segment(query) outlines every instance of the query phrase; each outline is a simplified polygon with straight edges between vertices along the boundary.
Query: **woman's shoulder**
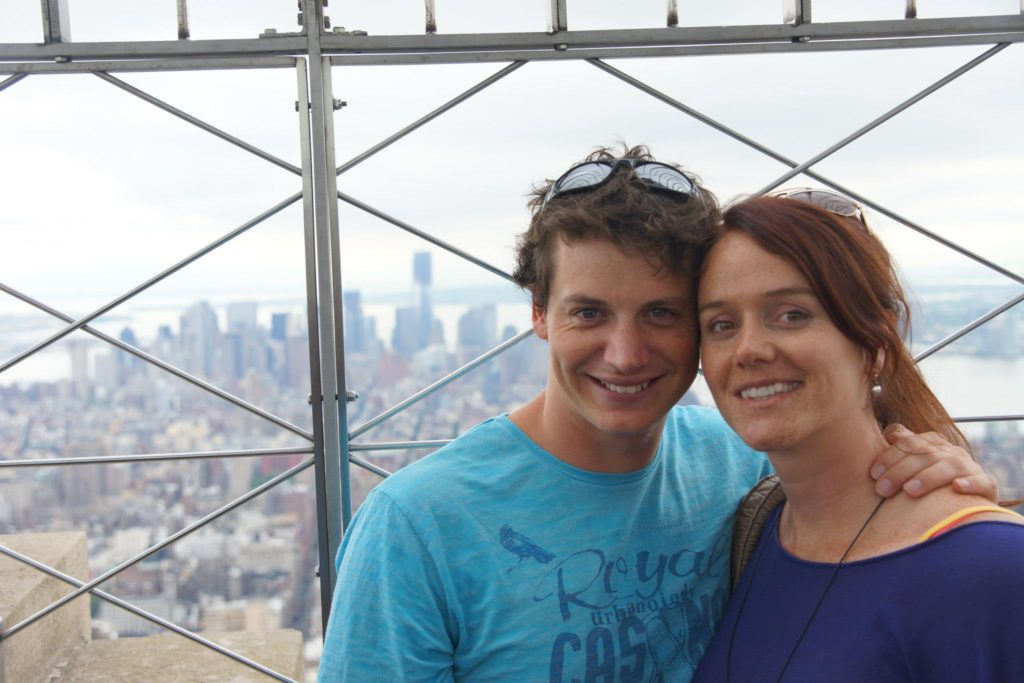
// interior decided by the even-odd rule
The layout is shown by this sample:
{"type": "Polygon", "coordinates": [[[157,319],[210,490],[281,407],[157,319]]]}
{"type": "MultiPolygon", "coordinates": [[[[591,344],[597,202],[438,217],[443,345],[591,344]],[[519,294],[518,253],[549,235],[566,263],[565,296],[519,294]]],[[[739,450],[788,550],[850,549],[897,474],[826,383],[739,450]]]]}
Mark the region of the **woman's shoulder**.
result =
{"type": "Polygon", "coordinates": [[[991,501],[982,497],[957,493],[948,486],[920,498],[911,498],[905,494],[900,494],[893,499],[894,507],[899,508],[901,525],[909,532],[919,537],[959,526],[985,521],[998,521],[1024,525],[1024,519],[1014,512],[1000,508],[991,501]]]}
{"type": "Polygon", "coordinates": [[[981,497],[955,493],[950,486],[919,498],[913,498],[901,492],[885,503],[877,534],[865,545],[874,546],[862,548],[862,556],[876,556],[914,546],[941,532],[945,533],[951,529],[986,521],[1006,522],[1016,528],[1016,533],[1024,534],[1024,520],[1019,515],[995,511],[993,502],[981,497]]]}

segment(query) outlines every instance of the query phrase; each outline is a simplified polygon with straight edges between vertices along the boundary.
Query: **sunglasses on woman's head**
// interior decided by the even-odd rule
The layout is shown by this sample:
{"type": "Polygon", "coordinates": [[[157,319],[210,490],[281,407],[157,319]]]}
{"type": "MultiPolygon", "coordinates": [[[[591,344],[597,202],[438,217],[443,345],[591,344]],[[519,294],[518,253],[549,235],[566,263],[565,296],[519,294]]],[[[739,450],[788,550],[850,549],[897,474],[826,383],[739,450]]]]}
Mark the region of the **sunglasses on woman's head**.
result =
{"type": "Polygon", "coordinates": [[[793,188],[771,192],[767,196],[776,198],[791,199],[811,204],[837,215],[848,218],[853,218],[860,222],[863,226],[867,227],[867,223],[863,208],[856,202],[838,193],[828,190],[808,188],[793,188]]]}
{"type": "Polygon", "coordinates": [[[650,189],[676,195],[683,201],[695,195],[697,191],[692,180],[682,172],[674,167],[663,163],[638,159],[606,159],[587,162],[572,167],[553,183],[544,198],[541,210],[553,199],[559,196],[596,189],[607,183],[620,166],[627,166],[633,171],[634,177],[650,189]]]}

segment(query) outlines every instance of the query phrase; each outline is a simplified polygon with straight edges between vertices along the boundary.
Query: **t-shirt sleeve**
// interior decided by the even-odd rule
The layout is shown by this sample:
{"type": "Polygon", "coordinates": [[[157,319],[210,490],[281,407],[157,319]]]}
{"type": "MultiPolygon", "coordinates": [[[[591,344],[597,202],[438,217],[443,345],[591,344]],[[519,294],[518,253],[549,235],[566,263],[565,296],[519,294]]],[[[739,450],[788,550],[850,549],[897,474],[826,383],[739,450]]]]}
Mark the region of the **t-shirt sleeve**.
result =
{"type": "Polygon", "coordinates": [[[374,491],[359,509],[340,547],[337,560],[337,579],[319,672],[318,682],[386,680],[397,681],[453,681],[453,633],[443,587],[434,560],[407,516],[386,493],[374,491]]]}

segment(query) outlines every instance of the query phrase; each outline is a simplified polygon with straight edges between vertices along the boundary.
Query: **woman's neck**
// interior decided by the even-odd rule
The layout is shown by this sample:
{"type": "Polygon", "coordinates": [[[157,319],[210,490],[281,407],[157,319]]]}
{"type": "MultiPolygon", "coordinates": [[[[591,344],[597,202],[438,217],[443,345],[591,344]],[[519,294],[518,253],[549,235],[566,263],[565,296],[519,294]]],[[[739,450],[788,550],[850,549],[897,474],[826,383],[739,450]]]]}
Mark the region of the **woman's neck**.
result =
{"type": "MultiPolygon", "coordinates": [[[[833,562],[838,560],[878,503],[879,499],[869,472],[870,465],[887,446],[880,429],[873,422],[866,428],[857,429],[848,434],[830,436],[828,446],[807,444],[769,454],[786,494],[787,501],[779,523],[780,540],[787,550],[798,557],[814,561],[833,562]]],[[[863,549],[869,534],[866,530],[858,545],[863,549]]]]}

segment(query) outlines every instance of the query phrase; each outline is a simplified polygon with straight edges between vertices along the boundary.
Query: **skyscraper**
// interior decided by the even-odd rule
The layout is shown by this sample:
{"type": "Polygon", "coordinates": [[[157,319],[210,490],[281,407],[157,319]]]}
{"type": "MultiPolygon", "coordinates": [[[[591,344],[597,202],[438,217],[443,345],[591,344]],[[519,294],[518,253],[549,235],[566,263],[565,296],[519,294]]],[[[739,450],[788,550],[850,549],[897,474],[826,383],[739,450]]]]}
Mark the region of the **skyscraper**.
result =
{"type": "Polygon", "coordinates": [[[365,353],[368,349],[368,341],[366,325],[361,306],[361,296],[359,291],[345,291],[343,296],[344,343],[346,351],[350,353],[365,353]]]}
{"type": "Polygon", "coordinates": [[[431,295],[432,273],[431,254],[427,252],[415,252],[413,258],[413,298],[412,307],[415,312],[415,350],[423,349],[431,343],[434,327],[431,295]]]}

